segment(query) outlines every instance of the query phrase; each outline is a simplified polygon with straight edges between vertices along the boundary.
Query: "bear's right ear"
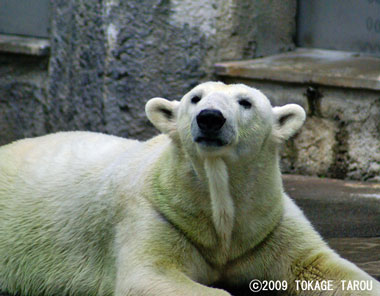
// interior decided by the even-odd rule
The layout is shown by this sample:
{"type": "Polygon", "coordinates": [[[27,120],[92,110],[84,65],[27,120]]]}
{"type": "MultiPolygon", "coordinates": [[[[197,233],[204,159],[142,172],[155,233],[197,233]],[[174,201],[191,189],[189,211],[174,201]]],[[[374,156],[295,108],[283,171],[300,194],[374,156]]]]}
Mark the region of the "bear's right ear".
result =
{"type": "Polygon", "coordinates": [[[145,109],[147,116],[151,123],[159,130],[163,133],[171,135],[174,132],[176,132],[176,116],[177,110],[179,103],[178,101],[171,101],[161,98],[152,98],[146,103],[145,109]]]}

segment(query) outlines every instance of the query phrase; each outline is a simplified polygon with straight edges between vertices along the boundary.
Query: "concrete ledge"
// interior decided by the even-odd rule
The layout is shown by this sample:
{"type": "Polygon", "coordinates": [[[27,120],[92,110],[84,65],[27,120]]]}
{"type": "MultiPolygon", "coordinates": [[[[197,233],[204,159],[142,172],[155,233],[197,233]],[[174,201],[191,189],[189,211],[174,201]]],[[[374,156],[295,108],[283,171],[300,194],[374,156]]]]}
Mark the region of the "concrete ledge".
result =
{"type": "Polygon", "coordinates": [[[366,56],[354,53],[328,50],[309,49],[300,48],[291,52],[251,60],[220,63],[215,65],[216,74],[220,76],[236,77],[298,83],[311,83],[331,86],[380,90],[380,58],[366,56]]]}
{"type": "Polygon", "coordinates": [[[25,54],[30,55],[41,56],[48,55],[50,50],[50,44],[48,40],[39,38],[26,37],[11,35],[6,35],[0,34],[0,51],[5,52],[20,54],[25,54]]]}

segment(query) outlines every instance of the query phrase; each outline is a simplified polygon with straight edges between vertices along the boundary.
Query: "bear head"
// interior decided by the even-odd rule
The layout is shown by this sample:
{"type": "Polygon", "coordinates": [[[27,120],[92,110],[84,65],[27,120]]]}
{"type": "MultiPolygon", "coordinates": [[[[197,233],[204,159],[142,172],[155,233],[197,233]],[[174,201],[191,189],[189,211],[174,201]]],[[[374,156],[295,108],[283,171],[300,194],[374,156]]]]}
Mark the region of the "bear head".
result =
{"type": "Polygon", "coordinates": [[[268,140],[279,143],[295,134],[302,125],[305,119],[305,113],[302,107],[292,104],[273,108],[264,94],[258,90],[242,84],[235,84],[227,85],[221,82],[206,82],[197,86],[183,96],[180,102],[167,100],[162,98],[152,98],[146,105],[146,114],[155,127],[172,138],[174,142],[184,148],[188,154],[204,157],[211,156],[235,156],[239,157],[247,155],[254,156],[258,154],[264,144],[268,140]]]}

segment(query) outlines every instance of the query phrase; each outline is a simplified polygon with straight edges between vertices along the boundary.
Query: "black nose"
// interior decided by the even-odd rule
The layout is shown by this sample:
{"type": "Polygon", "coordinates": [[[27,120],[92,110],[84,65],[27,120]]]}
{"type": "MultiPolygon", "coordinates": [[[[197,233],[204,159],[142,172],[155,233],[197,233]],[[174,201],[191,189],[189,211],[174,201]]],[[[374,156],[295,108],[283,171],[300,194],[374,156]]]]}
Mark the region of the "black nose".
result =
{"type": "Polygon", "coordinates": [[[200,129],[204,132],[215,132],[220,130],[224,124],[226,120],[223,115],[219,110],[213,109],[205,109],[200,112],[196,117],[197,123],[200,129]]]}

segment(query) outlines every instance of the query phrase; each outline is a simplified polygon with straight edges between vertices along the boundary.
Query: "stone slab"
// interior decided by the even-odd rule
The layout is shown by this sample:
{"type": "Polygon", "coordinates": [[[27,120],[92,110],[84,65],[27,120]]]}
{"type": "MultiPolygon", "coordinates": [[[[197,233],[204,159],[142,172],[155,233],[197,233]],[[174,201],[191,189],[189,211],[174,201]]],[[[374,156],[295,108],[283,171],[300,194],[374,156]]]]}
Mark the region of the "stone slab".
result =
{"type": "Polygon", "coordinates": [[[0,34],[0,51],[11,53],[20,54],[26,54],[30,55],[41,56],[48,55],[50,50],[50,44],[49,40],[41,38],[26,37],[13,35],[8,35],[0,34]]]}
{"type": "Polygon", "coordinates": [[[380,58],[362,55],[355,53],[327,50],[298,48],[294,51],[251,60],[225,62],[216,64],[215,69],[216,74],[220,76],[239,77],[245,78],[297,83],[312,83],[331,86],[380,90],[380,58]]]}

